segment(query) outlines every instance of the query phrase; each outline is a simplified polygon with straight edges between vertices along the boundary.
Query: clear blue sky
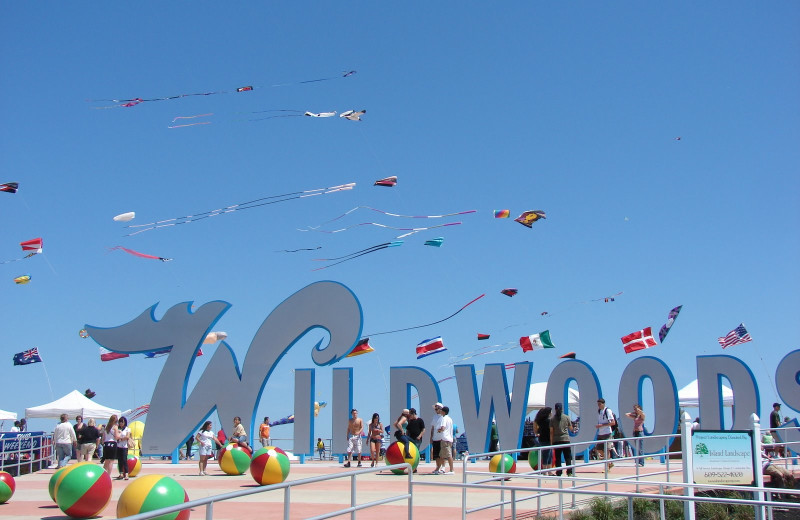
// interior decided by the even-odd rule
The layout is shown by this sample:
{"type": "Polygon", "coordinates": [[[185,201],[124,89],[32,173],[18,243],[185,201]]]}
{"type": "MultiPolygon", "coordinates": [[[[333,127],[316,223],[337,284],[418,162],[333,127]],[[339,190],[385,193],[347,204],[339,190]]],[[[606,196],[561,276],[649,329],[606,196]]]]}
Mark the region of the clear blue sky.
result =
{"type": "MultiPolygon", "coordinates": [[[[487,362],[535,361],[533,381],[546,380],[559,355],[573,350],[598,371],[604,395],[615,403],[619,374],[635,355],[657,355],[673,369],[679,388],[695,378],[694,355],[723,353],[715,339],[744,321],[755,341],[726,350],[749,364],[759,380],[764,414],[776,396],[770,381],[780,358],[797,347],[800,160],[800,7],[795,3],[712,2],[668,5],[520,2],[497,7],[475,2],[391,5],[371,2],[220,5],[208,2],[62,4],[5,2],[0,5],[0,182],[19,181],[18,195],[0,193],[1,259],[20,257],[19,241],[43,236],[46,254],[0,267],[3,324],[1,409],[17,411],[52,400],[43,369],[47,368],[55,397],[91,386],[102,404],[124,409],[148,402],[163,360],[128,359],[101,364],[96,343],[77,336],[83,325],[112,326],[127,322],[158,301],[158,314],[181,301],[226,300],[233,306],[218,324],[241,360],[264,317],[287,296],[315,280],[330,279],[349,285],[363,304],[365,333],[437,321],[484,292],[487,296],[451,320],[434,327],[374,338],[376,353],[339,363],[356,367],[355,404],[365,416],[374,411],[392,419],[382,375],[391,366],[418,364],[440,378],[449,376],[448,357],[479,348],[476,332],[489,333],[497,344],[548,329],[558,350],[525,354],[517,350],[473,359],[479,370],[487,362]],[[413,216],[476,209],[461,225],[412,235],[402,245],[315,273],[312,258],[339,256],[390,240],[400,232],[364,227],[333,235],[297,232],[297,228],[321,223],[361,204],[413,216]],[[356,181],[356,190],[275,205],[127,237],[113,215],[135,210],[134,224],[205,211],[254,198],[356,181]],[[647,326],[660,327],[671,307],[685,305],[665,344],[638,354],[624,355],[619,337],[647,326]],[[95,111],[86,99],[152,97],[244,87],[263,87],[247,93],[188,98],[95,111]],[[293,117],[241,122],[261,110],[341,111],[367,109],[363,122],[293,117]],[[491,216],[494,209],[545,209],[548,218],[529,229],[491,216]],[[441,334],[449,351],[417,361],[413,349],[420,340],[441,334]],[[12,354],[38,345],[46,365],[12,367],[12,354]],[[174,117],[211,113],[210,125],[167,129],[174,117]],[[117,245],[175,260],[163,263],[105,250],[117,245]],[[342,80],[274,87],[270,85],[334,76],[349,69],[359,73],[342,80]],[[372,187],[374,180],[397,174],[396,188],[372,187]],[[614,303],[578,303],[623,291],[614,303]],[[441,249],[422,246],[425,238],[445,237],[441,249]],[[33,280],[17,287],[11,279],[27,272],[33,280]],[[514,299],[498,294],[506,286],[520,289],[514,299]],[[317,247],[321,250],[289,254],[275,250],[317,247]]],[[[267,386],[258,414],[278,418],[292,413],[293,367],[313,367],[307,348],[297,348],[284,358],[267,386]]],[[[410,222],[363,211],[339,222],[349,224],[371,220],[402,227],[410,222]]],[[[330,369],[317,369],[317,400],[330,400],[330,369]]],[[[455,383],[442,383],[444,402],[458,402],[455,383]]],[[[330,432],[330,408],[319,415],[318,436],[330,432]]]]}

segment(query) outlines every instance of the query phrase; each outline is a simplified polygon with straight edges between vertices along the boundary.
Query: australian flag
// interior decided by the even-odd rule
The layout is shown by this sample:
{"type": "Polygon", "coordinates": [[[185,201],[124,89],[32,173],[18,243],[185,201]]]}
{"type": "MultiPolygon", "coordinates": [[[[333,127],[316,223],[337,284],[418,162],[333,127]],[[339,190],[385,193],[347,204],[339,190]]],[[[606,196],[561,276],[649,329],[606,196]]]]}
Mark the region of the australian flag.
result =
{"type": "Polygon", "coordinates": [[[26,365],[43,361],[39,354],[37,347],[18,353],[13,356],[13,361],[14,365],[26,365]]]}

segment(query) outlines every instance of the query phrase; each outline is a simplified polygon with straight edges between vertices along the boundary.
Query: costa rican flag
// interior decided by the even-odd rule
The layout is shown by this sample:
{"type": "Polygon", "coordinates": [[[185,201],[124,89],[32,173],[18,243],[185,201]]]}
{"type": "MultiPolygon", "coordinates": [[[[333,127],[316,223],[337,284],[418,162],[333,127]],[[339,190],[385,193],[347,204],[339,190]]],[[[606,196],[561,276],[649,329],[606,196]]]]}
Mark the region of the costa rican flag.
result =
{"type": "Polygon", "coordinates": [[[647,328],[634,332],[623,337],[621,339],[625,353],[629,353],[640,350],[656,346],[657,344],[652,335],[651,327],[647,327],[647,328]]]}
{"type": "Polygon", "coordinates": [[[101,361],[105,362],[129,357],[129,354],[117,352],[113,352],[100,346],[99,350],[100,352],[100,357],[101,361]]]}
{"type": "Polygon", "coordinates": [[[441,337],[437,337],[422,341],[416,346],[417,359],[420,359],[426,356],[437,353],[447,350],[444,345],[441,337]]]}

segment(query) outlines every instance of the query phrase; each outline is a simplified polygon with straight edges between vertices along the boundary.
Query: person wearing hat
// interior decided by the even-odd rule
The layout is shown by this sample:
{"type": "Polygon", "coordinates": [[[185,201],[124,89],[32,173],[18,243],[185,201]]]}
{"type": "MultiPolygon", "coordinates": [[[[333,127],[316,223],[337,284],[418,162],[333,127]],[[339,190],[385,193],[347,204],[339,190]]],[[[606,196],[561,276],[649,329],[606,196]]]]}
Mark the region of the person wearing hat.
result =
{"type": "Polygon", "coordinates": [[[439,460],[439,455],[441,444],[441,433],[437,432],[441,425],[442,419],[441,411],[443,407],[442,403],[438,402],[433,405],[435,415],[431,423],[430,442],[432,447],[431,450],[431,459],[436,462],[436,467],[432,474],[438,474],[441,467],[439,460]]]}

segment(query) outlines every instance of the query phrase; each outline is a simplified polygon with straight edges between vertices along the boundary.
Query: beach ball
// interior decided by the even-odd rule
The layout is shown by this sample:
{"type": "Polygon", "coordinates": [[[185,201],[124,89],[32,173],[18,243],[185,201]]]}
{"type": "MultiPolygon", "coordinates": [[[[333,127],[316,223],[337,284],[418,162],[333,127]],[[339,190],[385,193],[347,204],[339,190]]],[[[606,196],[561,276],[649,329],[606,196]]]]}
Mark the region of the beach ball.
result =
{"type": "Polygon", "coordinates": [[[133,455],[128,455],[127,460],[128,474],[131,478],[137,476],[140,471],[142,466],[141,462],[139,458],[133,455]]]}
{"type": "Polygon", "coordinates": [[[112,490],[111,476],[99,465],[88,461],[64,467],[55,484],[53,492],[57,505],[64,513],[73,518],[91,518],[99,515],[110,501],[112,490]]]}
{"type": "Polygon", "coordinates": [[[10,473],[4,471],[0,471],[0,504],[6,503],[13,496],[15,489],[15,481],[13,477],[10,473]]]}
{"type": "Polygon", "coordinates": [[[290,470],[290,462],[288,457],[284,451],[280,448],[267,446],[256,451],[252,458],[250,465],[250,472],[254,480],[261,485],[267,485],[281,483],[287,478],[290,470]]]}
{"type": "Polygon", "coordinates": [[[245,473],[250,466],[251,458],[251,451],[235,443],[229,443],[223,449],[219,450],[218,459],[219,465],[223,472],[229,475],[239,475],[245,473]]]}
{"type": "Polygon", "coordinates": [[[529,452],[528,461],[530,465],[533,470],[537,470],[541,468],[538,467],[539,461],[539,452],[538,450],[534,450],[529,452]]]}
{"type": "MultiPolygon", "coordinates": [[[[387,465],[399,464],[405,462],[411,464],[413,469],[416,469],[419,463],[419,453],[415,444],[410,442],[408,448],[411,457],[407,458],[404,457],[404,452],[405,448],[402,442],[397,441],[393,443],[386,449],[385,456],[385,461],[387,465]]],[[[392,472],[399,475],[405,474],[405,470],[401,469],[393,469],[392,472]]]]}
{"type": "MultiPolygon", "coordinates": [[[[188,495],[178,482],[171,478],[163,475],[146,475],[130,483],[124,490],[118,499],[116,513],[117,517],[121,518],[147,512],[166,507],[178,505],[189,501],[188,495]]],[[[186,509],[181,511],[158,516],[156,520],[187,520],[190,515],[190,510],[186,509]]]]}
{"type": "Polygon", "coordinates": [[[55,492],[55,487],[66,467],[62,467],[57,470],[51,477],[49,481],[48,489],[49,495],[52,501],[56,503],[55,492]]]}
{"type": "Polygon", "coordinates": [[[508,454],[497,454],[490,459],[489,466],[489,471],[493,473],[516,473],[516,463],[513,457],[508,454]]]}

